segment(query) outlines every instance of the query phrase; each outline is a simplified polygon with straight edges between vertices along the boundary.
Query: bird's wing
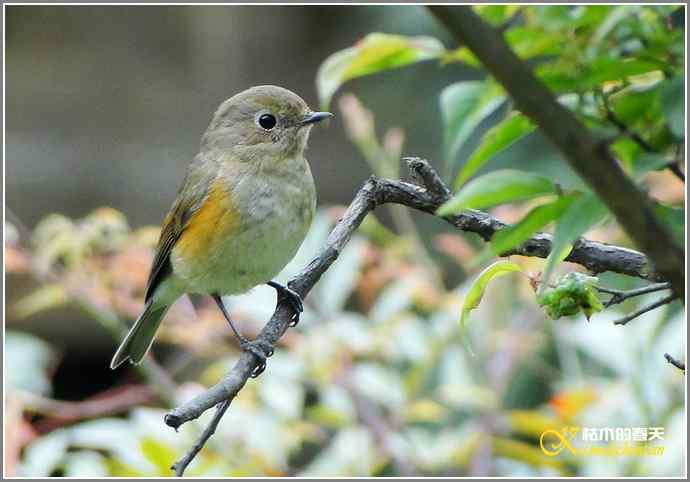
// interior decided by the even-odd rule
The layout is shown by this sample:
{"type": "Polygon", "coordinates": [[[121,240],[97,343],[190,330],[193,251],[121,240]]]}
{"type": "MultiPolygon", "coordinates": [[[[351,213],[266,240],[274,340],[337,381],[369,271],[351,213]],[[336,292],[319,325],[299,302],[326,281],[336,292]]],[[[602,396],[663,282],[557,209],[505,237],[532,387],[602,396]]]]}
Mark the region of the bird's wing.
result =
{"type": "Polygon", "coordinates": [[[156,289],[160,284],[171,272],[170,253],[194,214],[203,204],[208,194],[208,189],[217,173],[216,169],[212,167],[212,161],[204,161],[199,154],[190,165],[184,180],[178,191],[176,198],[164,221],[147,285],[145,297],[146,302],[152,297],[156,289]]]}

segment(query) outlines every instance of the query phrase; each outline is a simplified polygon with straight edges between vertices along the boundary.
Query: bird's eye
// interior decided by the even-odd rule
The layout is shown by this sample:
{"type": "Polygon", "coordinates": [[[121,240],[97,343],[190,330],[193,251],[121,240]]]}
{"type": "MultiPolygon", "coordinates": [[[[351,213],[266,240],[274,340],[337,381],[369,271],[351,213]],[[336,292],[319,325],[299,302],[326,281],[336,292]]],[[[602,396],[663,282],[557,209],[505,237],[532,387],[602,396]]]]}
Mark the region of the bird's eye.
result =
{"type": "Polygon", "coordinates": [[[259,117],[258,122],[258,123],[262,128],[266,130],[270,130],[275,127],[275,126],[277,122],[275,116],[274,116],[270,114],[264,114],[259,117]]]}

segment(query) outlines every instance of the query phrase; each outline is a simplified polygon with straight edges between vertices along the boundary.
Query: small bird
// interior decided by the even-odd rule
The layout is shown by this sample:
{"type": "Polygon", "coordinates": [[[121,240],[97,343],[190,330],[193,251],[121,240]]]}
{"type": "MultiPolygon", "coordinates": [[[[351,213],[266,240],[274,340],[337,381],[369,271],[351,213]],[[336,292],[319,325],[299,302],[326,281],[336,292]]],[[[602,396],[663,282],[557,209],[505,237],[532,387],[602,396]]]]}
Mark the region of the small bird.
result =
{"type": "Polygon", "coordinates": [[[293,257],[306,236],[316,209],[316,191],[310,167],[304,156],[310,130],[315,123],[333,116],[330,112],[313,112],[299,95],[280,87],[267,85],[252,87],[224,101],[217,110],[201,140],[200,151],[191,163],[171,209],[165,218],[147,285],[144,309],[114,355],[110,366],[113,370],[127,360],[134,364],[140,363],[151,346],[159,325],[170,306],[185,293],[211,295],[239,341],[241,348],[254,354],[262,363],[255,375],[264,368],[266,356],[270,356],[270,348],[256,341],[248,341],[235,326],[222,301],[222,296],[243,293],[260,284],[268,284],[278,291],[279,298],[290,302],[297,318],[302,310],[302,301],[299,294],[272,280],[293,257]]]}

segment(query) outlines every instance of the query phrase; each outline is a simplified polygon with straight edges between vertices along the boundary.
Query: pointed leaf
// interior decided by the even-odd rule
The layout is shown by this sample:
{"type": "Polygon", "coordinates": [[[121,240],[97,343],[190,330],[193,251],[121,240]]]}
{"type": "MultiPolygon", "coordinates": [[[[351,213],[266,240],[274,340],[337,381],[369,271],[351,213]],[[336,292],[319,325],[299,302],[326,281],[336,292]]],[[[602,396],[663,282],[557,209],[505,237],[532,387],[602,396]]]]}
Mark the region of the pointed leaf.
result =
{"type": "Polygon", "coordinates": [[[440,97],[440,106],[445,128],[445,144],[448,162],[453,162],[463,145],[480,123],[497,109],[505,101],[505,96],[501,87],[494,82],[474,81],[454,83],[443,90],[440,97]]]}
{"type": "Polygon", "coordinates": [[[474,179],[465,186],[448,201],[438,209],[437,214],[443,216],[457,214],[465,209],[482,209],[505,203],[529,199],[548,194],[556,194],[557,190],[553,182],[547,178],[531,173],[514,170],[506,169],[494,171],[474,179]]]}
{"type": "Polygon", "coordinates": [[[327,108],[333,95],[339,87],[349,80],[382,71],[400,67],[417,62],[441,57],[445,51],[444,47],[437,39],[430,37],[411,37],[378,33],[371,33],[353,46],[337,52],[328,57],[319,68],[316,79],[318,95],[323,108],[327,108]]]}
{"type": "Polygon", "coordinates": [[[491,250],[496,256],[520,245],[528,239],[536,232],[551,222],[559,218],[577,198],[578,194],[572,194],[561,197],[554,201],[537,207],[532,210],[517,224],[500,230],[493,237],[491,241],[491,250]]]}
{"type": "Polygon", "coordinates": [[[608,213],[607,207],[592,193],[586,193],[572,203],[561,217],[555,231],[552,243],[551,251],[547,259],[541,285],[540,292],[547,286],[551,275],[556,265],[565,258],[572,248],[567,249],[572,242],[606,217],[608,213]]]}
{"type": "Polygon", "coordinates": [[[523,137],[535,130],[536,126],[525,116],[518,113],[514,113],[487,131],[484,135],[480,144],[462,168],[456,179],[454,184],[456,189],[461,186],[489,160],[498,153],[502,151],[523,137]]]}
{"type": "Polygon", "coordinates": [[[486,288],[488,284],[491,280],[512,272],[521,272],[522,270],[520,266],[514,263],[507,261],[499,261],[484,269],[474,281],[465,297],[461,311],[460,326],[467,347],[470,353],[473,353],[464,335],[468,317],[471,311],[475,309],[480,303],[486,288]]]}

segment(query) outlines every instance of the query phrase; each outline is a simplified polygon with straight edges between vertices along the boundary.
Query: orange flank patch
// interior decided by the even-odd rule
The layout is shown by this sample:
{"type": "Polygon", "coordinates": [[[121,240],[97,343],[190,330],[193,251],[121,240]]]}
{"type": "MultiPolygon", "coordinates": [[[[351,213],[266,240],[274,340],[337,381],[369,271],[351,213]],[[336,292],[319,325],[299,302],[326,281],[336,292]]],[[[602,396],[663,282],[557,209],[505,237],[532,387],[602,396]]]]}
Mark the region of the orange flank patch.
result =
{"type": "Polygon", "coordinates": [[[562,418],[566,420],[574,418],[583,410],[592,404],[598,397],[597,393],[592,387],[582,387],[584,388],[565,390],[556,394],[549,400],[549,404],[554,411],[562,418]]]}
{"type": "Polygon", "coordinates": [[[231,196],[222,181],[215,181],[211,188],[207,197],[203,204],[190,219],[176,244],[176,250],[182,258],[191,259],[198,259],[207,256],[223,238],[229,235],[239,226],[240,214],[233,204],[231,196]]]}

